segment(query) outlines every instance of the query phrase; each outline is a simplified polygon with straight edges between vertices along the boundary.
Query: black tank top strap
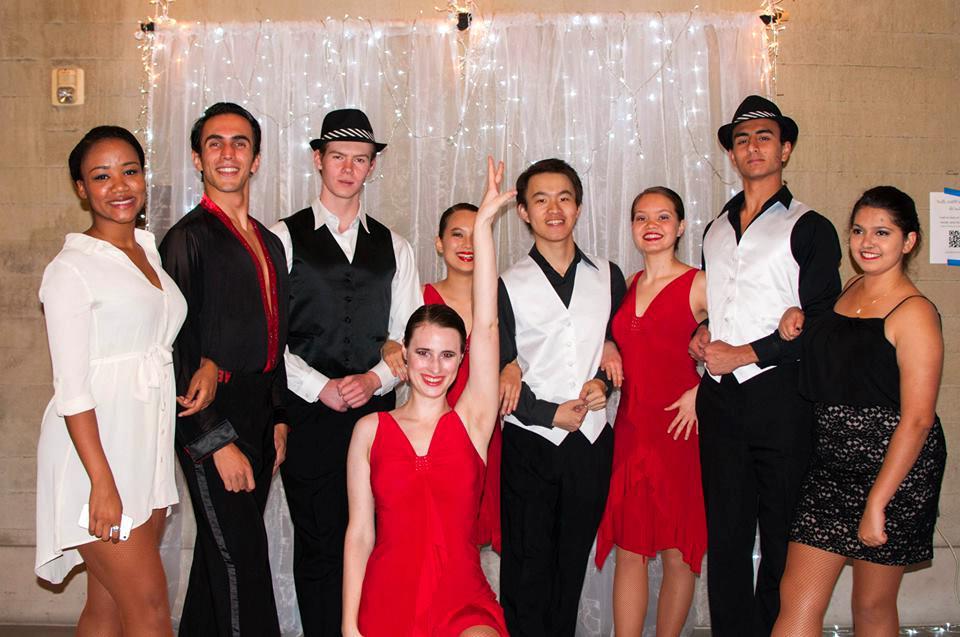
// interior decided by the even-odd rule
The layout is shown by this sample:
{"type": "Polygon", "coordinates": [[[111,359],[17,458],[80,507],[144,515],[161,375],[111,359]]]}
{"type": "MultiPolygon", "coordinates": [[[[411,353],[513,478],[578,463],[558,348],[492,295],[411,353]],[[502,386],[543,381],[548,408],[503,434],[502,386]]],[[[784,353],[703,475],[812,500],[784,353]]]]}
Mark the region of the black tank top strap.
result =
{"type": "Polygon", "coordinates": [[[865,275],[861,275],[851,280],[845,287],[844,287],[839,295],[838,294],[837,300],[845,294],[854,284],[862,279],[865,275]]]}
{"type": "Polygon", "coordinates": [[[900,306],[910,299],[919,297],[925,299],[933,305],[923,294],[919,294],[907,296],[903,299],[896,305],[884,316],[884,320],[894,313],[900,306]]]}

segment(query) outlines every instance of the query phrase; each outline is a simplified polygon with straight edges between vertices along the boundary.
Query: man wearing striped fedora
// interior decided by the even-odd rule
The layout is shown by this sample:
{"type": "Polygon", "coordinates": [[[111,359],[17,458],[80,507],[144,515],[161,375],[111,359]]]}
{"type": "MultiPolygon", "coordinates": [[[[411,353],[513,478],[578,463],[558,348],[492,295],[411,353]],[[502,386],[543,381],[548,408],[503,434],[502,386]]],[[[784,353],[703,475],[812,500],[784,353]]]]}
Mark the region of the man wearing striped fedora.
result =
{"type": "Polygon", "coordinates": [[[708,530],[707,573],[712,635],[721,636],[769,635],[779,610],[779,584],[785,564],[789,527],[813,445],[813,408],[798,392],[799,340],[783,341],[777,331],[780,318],[788,307],[801,306],[808,320],[830,309],[840,289],[838,268],[841,256],[837,233],[830,221],[793,197],[783,180],[783,170],[797,142],[798,126],[771,101],[756,95],[744,99],[731,122],[719,128],[718,138],[741,177],[743,190],[727,202],[719,216],[706,227],[703,240],[703,266],[706,272],[709,327],[700,327],[691,344],[691,354],[706,366],[697,397],[702,473],[708,530]],[[759,522],[761,562],[754,585],[753,544],[759,522]]]}
{"type": "Polygon", "coordinates": [[[368,117],[357,108],[332,111],[324,118],[320,137],[310,142],[315,166],[321,175],[322,189],[310,206],[282,220],[271,229],[283,242],[290,279],[290,335],[285,359],[288,382],[287,402],[290,426],[286,463],[280,469],[294,527],[294,579],[305,637],[340,635],[343,549],[347,521],[346,456],[355,422],[368,413],[393,409],[395,402],[393,389],[398,381],[381,358],[381,347],[387,338],[400,342],[408,317],[421,303],[419,281],[410,243],[361,210],[361,195],[365,181],[372,172],[378,155],[387,145],[376,141],[368,117]]]}

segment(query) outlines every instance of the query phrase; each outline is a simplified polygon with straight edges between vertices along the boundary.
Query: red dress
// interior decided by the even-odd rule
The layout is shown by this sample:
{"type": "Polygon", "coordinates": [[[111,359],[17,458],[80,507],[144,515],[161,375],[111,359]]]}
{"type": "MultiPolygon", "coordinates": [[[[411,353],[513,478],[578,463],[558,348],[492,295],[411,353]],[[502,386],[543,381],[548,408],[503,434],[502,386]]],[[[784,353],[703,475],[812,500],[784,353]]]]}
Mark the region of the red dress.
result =
{"type": "Polygon", "coordinates": [[[388,412],[380,412],[378,428],[370,452],[370,482],[375,500],[376,542],[365,570],[358,617],[359,630],[366,637],[455,637],[470,626],[491,625],[504,637],[508,635],[501,610],[480,566],[479,551],[472,539],[483,485],[484,465],[457,413],[452,409],[439,419],[425,456],[418,456],[400,426],[388,412]]]}
{"type": "Polygon", "coordinates": [[[674,438],[666,431],[678,410],[664,411],[685,392],[700,382],[693,362],[688,353],[688,343],[697,323],[690,310],[689,295],[697,269],[692,269],[670,282],[651,302],[643,316],[636,317],[636,277],[613,319],[613,335],[623,358],[624,380],[614,431],[614,457],[610,489],[605,511],[598,534],[596,561],[600,568],[614,544],[626,550],[653,558],[661,550],[677,548],[693,572],[699,573],[706,546],[706,528],[699,458],[698,437],[693,431],[688,440],[674,438]]]}
{"type": "MultiPolygon", "coordinates": [[[[500,465],[502,445],[502,433],[499,424],[495,426],[488,448],[484,485],[475,537],[475,543],[479,545],[492,544],[493,549],[499,553],[501,549],[500,516],[500,465]]],[[[448,390],[447,400],[452,409],[466,386],[469,375],[469,338],[468,336],[466,348],[456,379],[448,390]]],[[[424,303],[446,305],[441,295],[431,284],[426,284],[423,291],[424,303]]]]}

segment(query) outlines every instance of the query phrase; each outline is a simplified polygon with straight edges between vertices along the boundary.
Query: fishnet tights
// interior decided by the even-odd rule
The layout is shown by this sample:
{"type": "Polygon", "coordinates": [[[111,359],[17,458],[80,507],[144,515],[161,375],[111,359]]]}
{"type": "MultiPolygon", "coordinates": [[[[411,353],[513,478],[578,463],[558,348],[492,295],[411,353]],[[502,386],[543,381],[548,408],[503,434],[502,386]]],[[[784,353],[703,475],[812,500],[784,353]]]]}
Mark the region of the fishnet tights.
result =
{"type": "MultiPolygon", "coordinates": [[[[802,544],[791,542],[789,546],[786,569],[780,585],[781,609],[771,636],[776,637],[821,637],[823,628],[823,620],[841,571],[847,560],[842,556],[802,544]]],[[[855,634],[873,637],[897,636],[899,629],[896,601],[904,567],[887,566],[854,560],[852,604],[855,634]]]]}

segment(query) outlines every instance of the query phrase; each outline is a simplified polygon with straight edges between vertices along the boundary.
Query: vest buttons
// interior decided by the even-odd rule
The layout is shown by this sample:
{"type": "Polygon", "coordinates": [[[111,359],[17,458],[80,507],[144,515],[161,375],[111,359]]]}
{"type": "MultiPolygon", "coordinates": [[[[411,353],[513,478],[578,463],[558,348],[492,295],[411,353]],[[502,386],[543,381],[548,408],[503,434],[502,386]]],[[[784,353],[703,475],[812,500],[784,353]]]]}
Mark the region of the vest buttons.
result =
{"type": "Polygon", "coordinates": [[[351,317],[347,316],[348,317],[344,317],[344,322],[350,324],[352,321],[351,317]]]}
{"type": "Polygon", "coordinates": [[[352,302],[352,297],[350,296],[345,296],[344,299],[345,302],[348,303],[352,302]]]}
{"type": "Polygon", "coordinates": [[[343,340],[344,343],[346,344],[350,344],[351,341],[349,337],[345,337],[343,340]]]}

